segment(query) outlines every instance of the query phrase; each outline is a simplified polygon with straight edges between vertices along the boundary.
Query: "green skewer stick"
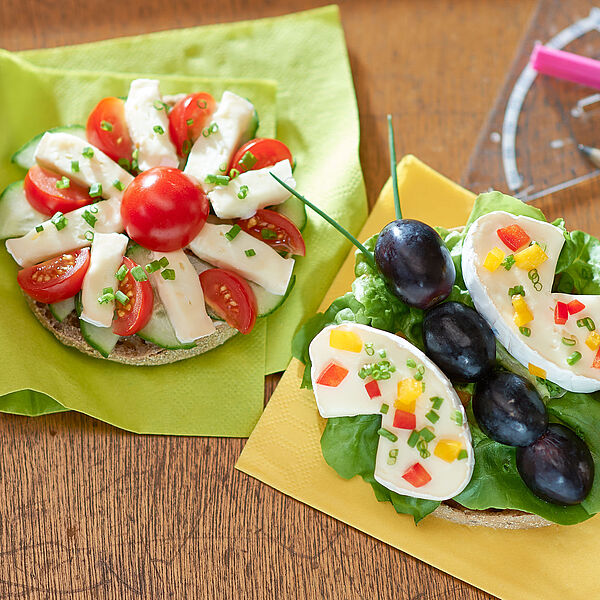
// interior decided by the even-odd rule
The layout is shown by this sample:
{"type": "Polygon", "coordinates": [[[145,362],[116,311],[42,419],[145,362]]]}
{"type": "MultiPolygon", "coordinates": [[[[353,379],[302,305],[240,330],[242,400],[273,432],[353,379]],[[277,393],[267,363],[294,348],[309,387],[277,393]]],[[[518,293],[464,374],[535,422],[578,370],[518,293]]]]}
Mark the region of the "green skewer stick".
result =
{"type": "Polygon", "coordinates": [[[270,171],[270,175],[282,186],[293,195],[318,214],[356,246],[360,250],[371,267],[375,270],[377,269],[373,254],[364,246],[349,232],[338,223],[319,208],[288,185],[274,174],[270,171]]]}
{"type": "Polygon", "coordinates": [[[399,196],[398,187],[397,176],[396,155],[394,137],[394,132],[392,122],[392,114],[387,114],[388,126],[388,135],[390,158],[390,165],[393,185],[394,201],[396,219],[402,219],[402,214],[399,196]]]}

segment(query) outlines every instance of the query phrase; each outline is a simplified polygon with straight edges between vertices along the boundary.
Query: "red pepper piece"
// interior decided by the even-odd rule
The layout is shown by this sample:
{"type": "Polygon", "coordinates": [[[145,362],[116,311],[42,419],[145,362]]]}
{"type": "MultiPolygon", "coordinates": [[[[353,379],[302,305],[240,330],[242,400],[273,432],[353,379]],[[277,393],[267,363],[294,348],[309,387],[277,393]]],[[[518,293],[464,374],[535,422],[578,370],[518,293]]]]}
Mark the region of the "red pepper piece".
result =
{"type": "Polygon", "coordinates": [[[599,368],[600,370],[600,347],[597,352],[593,362],[592,365],[593,368],[599,368]]]}
{"type": "Polygon", "coordinates": [[[567,304],[568,311],[570,315],[576,314],[577,313],[585,309],[585,305],[579,301],[577,300],[573,300],[567,304]]]}
{"type": "Polygon", "coordinates": [[[373,381],[370,381],[365,384],[365,388],[370,398],[372,399],[372,398],[381,396],[381,392],[377,381],[375,380],[371,380],[373,381]]]}
{"type": "Polygon", "coordinates": [[[401,410],[396,410],[394,417],[393,426],[397,428],[402,429],[414,430],[416,427],[416,415],[412,413],[401,410]]]}
{"type": "Polygon", "coordinates": [[[513,251],[517,250],[530,242],[531,239],[525,231],[517,224],[514,224],[497,230],[497,233],[501,241],[509,248],[513,251]]]}
{"type": "Polygon", "coordinates": [[[430,475],[423,466],[419,463],[415,463],[401,476],[414,487],[418,488],[423,486],[428,483],[432,479],[430,475]]]}
{"type": "Polygon", "coordinates": [[[554,312],[554,316],[555,324],[563,325],[567,322],[569,315],[568,304],[558,301],[556,304],[554,312]]]}
{"type": "Polygon", "coordinates": [[[331,362],[326,366],[317,379],[317,384],[332,387],[337,387],[347,375],[349,371],[337,363],[331,362]]]}

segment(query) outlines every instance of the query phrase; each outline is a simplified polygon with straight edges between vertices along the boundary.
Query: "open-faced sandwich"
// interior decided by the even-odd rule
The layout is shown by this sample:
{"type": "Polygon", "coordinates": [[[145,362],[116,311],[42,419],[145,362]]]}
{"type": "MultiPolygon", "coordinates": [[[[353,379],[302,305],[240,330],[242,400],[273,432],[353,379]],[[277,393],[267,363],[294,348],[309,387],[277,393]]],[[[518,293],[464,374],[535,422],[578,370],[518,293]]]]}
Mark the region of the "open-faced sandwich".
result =
{"type": "Polygon", "coordinates": [[[86,126],[59,127],[37,136],[16,152],[12,161],[28,170],[24,180],[11,184],[0,197],[0,239],[6,239],[6,248],[21,269],[15,276],[37,318],[63,343],[98,357],[133,364],[163,364],[209,351],[239,332],[246,334],[252,330],[257,319],[271,313],[283,303],[294,284],[294,256],[306,254],[301,231],[307,219],[304,206],[271,178],[271,171],[293,186],[293,157],[286,145],[276,139],[256,138],[259,118],[251,101],[225,90],[219,102],[205,92],[162,97],[157,79],[132,80],[127,98],[104,97],[90,113],[86,126]]]}
{"type": "Polygon", "coordinates": [[[600,466],[600,334],[600,296],[599,240],[579,231],[567,232],[562,219],[548,224],[540,210],[496,191],[478,196],[466,227],[450,231],[402,218],[396,200],[398,218],[362,245],[345,232],[358,247],[352,291],[334,301],[325,313],[317,315],[304,325],[294,340],[293,354],[306,365],[303,386],[313,388],[318,411],[327,421],[320,443],[325,461],[346,479],[359,475],[372,486],[377,500],[391,502],[397,512],[411,514],[416,522],[430,514],[464,524],[513,529],[579,523],[600,512],[600,482],[595,472],[600,466]]]}

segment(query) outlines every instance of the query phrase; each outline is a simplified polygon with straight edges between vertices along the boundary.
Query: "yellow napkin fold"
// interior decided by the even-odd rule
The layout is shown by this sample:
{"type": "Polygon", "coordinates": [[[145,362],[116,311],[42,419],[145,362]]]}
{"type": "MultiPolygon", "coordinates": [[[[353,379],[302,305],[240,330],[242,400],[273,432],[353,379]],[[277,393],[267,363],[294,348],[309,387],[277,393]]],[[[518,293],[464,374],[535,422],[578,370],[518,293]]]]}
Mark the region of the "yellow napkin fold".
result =
{"type": "MultiPolygon", "coordinates": [[[[596,556],[600,547],[600,519],[596,517],[578,525],[567,527],[553,526],[535,530],[513,531],[461,526],[430,516],[415,526],[411,517],[397,514],[390,503],[378,503],[370,486],[358,477],[346,481],[326,464],[321,454],[320,439],[325,422],[318,414],[312,391],[299,389],[304,365],[293,359],[235,466],[277,489],[362,531],[505,600],[572,600],[600,598],[600,579],[597,575],[596,556]]],[[[404,216],[447,227],[463,225],[467,220],[475,195],[440,175],[414,157],[406,156],[398,166],[399,188],[404,216]]],[[[391,185],[388,181],[360,236],[361,241],[375,233],[394,218],[391,185]]],[[[353,278],[354,253],[352,251],[328,294],[322,308],[349,289],[353,278]]]]}

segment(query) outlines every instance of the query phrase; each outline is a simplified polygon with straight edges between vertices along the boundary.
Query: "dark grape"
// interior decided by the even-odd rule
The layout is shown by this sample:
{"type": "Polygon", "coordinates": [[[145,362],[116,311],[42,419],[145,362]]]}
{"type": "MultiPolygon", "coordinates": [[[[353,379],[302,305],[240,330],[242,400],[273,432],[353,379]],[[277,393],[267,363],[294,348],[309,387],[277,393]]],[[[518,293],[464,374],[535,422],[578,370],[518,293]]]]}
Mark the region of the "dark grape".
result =
{"type": "Polygon", "coordinates": [[[525,484],[536,496],[548,502],[561,505],[573,505],[582,502],[590,492],[594,477],[594,465],[592,456],[586,444],[572,431],[563,425],[552,423],[544,434],[529,446],[517,450],[516,460],[519,473],[525,484]]]}
{"type": "Polygon", "coordinates": [[[391,292],[410,306],[425,309],[429,308],[448,297],[455,280],[455,268],[448,250],[435,230],[424,223],[416,220],[404,219],[394,221],[385,226],[379,235],[374,253],[377,266],[391,292]]]}
{"type": "Polygon", "coordinates": [[[496,371],[478,383],[476,387],[472,402],[473,412],[478,424],[486,435],[497,442],[511,446],[525,447],[529,445],[542,435],[547,428],[548,418],[545,406],[532,384],[527,380],[513,373],[501,371],[496,371]]]}
{"type": "Polygon", "coordinates": [[[494,366],[496,354],[496,343],[494,334],[488,324],[474,309],[457,302],[446,302],[431,309],[426,313],[423,325],[424,342],[427,355],[439,366],[450,379],[462,382],[477,382],[490,372],[494,366]]]}

